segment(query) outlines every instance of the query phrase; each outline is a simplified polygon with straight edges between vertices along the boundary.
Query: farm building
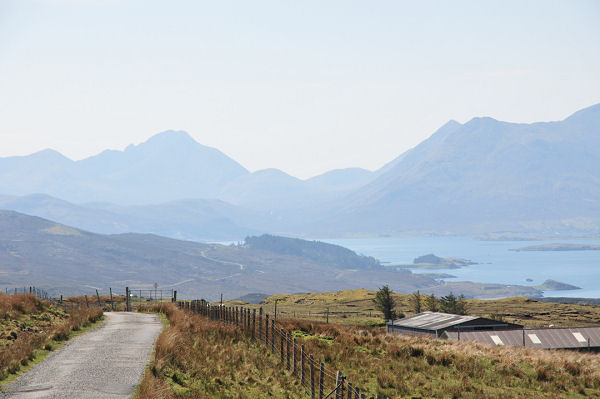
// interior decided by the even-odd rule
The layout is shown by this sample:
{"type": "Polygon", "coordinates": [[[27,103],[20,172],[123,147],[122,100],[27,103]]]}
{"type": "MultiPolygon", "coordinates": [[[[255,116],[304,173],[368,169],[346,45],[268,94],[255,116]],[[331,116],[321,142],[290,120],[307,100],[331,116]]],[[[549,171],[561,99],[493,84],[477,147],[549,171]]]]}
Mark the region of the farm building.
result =
{"type": "Polygon", "coordinates": [[[445,331],[440,337],[479,342],[494,345],[519,346],[548,349],[564,349],[600,351],[600,327],[582,327],[578,328],[554,328],[490,331],[445,331]]]}
{"type": "Polygon", "coordinates": [[[461,331],[461,336],[463,331],[496,330],[523,329],[523,326],[504,322],[486,318],[434,312],[427,311],[408,317],[391,321],[387,325],[387,332],[391,333],[421,335],[431,335],[439,338],[444,331],[461,331]]]}

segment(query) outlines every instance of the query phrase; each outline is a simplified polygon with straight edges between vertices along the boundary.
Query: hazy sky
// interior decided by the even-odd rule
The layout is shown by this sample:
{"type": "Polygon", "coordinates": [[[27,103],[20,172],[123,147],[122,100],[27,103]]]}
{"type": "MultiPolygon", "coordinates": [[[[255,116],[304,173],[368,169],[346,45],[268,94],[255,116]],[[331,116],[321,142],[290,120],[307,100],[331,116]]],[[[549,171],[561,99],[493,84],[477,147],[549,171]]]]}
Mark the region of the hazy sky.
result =
{"type": "Polygon", "coordinates": [[[108,148],[121,149],[166,129],[184,129],[201,143],[218,148],[251,170],[277,167],[302,179],[334,168],[356,166],[375,169],[421,141],[449,119],[465,122],[476,115],[518,122],[561,119],[578,109],[600,102],[600,2],[596,1],[353,1],[275,1],[27,0],[0,0],[0,156],[21,155],[51,147],[76,160],[108,148]]]}

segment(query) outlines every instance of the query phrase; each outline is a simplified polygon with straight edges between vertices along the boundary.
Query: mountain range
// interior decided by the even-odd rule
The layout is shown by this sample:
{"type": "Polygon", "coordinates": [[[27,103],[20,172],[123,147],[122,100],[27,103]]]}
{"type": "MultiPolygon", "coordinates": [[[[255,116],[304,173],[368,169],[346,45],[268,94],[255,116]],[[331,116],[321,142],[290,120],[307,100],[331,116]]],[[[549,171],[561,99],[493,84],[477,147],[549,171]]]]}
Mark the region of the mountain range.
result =
{"type": "Polygon", "coordinates": [[[508,123],[485,117],[473,119],[463,124],[451,120],[416,147],[403,153],[380,169],[373,172],[358,168],[335,170],[303,181],[274,168],[251,172],[220,151],[197,143],[187,133],[179,131],[163,132],[138,145],[131,145],[123,151],[108,150],[82,161],[73,161],[52,150],[45,150],[28,156],[0,158],[0,207],[43,217],[99,233],[143,232],[194,240],[233,240],[261,232],[282,233],[298,236],[332,236],[394,234],[474,234],[498,232],[532,232],[538,234],[598,234],[600,228],[600,104],[579,111],[562,121],[526,124],[508,123]]]}

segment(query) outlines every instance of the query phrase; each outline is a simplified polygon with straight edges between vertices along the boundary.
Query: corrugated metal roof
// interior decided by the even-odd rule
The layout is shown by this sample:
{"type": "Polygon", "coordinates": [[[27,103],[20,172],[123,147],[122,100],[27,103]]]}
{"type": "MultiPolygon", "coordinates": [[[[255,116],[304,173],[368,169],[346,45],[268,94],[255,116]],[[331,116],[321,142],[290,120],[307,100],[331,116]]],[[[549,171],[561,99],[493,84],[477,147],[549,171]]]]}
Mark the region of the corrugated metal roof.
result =
{"type": "MultiPolygon", "coordinates": [[[[535,329],[513,330],[489,331],[468,331],[460,332],[460,340],[475,341],[495,345],[523,346],[548,349],[573,348],[584,348],[588,347],[588,339],[590,347],[600,347],[600,327],[573,327],[571,328],[555,328],[535,329]]],[[[447,331],[444,334],[450,338],[458,339],[459,335],[458,332],[447,331]]]]}
{"type": "Polygon", "coordinates": [[[457,315],[451,314],[426,311],[415,315],[392,321],[394,326],[433,330],[443,329],[477,319],[479,317],[457,315]]]}

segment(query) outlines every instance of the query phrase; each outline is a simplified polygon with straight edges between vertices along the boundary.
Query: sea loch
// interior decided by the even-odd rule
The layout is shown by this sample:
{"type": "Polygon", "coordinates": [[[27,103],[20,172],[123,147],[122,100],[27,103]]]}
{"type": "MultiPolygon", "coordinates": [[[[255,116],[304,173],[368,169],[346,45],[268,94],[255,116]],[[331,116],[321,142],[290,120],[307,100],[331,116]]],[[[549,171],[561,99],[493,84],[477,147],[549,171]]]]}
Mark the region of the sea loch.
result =
{"type": "MultiPolygon", "coordinates": [[[[447,281],[469,281],[489,283],[528,285],[538,285],[549,279],[565,282],[583,288],[578,290],[560,291],[545,291],[543,296],[554,296],[600,298],[600,251],[527,251],[517,252],[512,250],[521,247],[559,242],[585,244],[599,244],[600,240],[572,240],[532,241],[483,241],[468,237],[379,237],[373,238],[325,239],[323,241],[343,246],[365,255],[373,256],[383,262],[395,264],[411,264],[414,258],[431,253],[441,257],[458,257],[472,260],[478,264],[450,270],[432,270],[432,272],[448,273],[457,277],[447,281]]],[[[414,273],[428,272],[423,270],[413,270],[414,273]]]]}

